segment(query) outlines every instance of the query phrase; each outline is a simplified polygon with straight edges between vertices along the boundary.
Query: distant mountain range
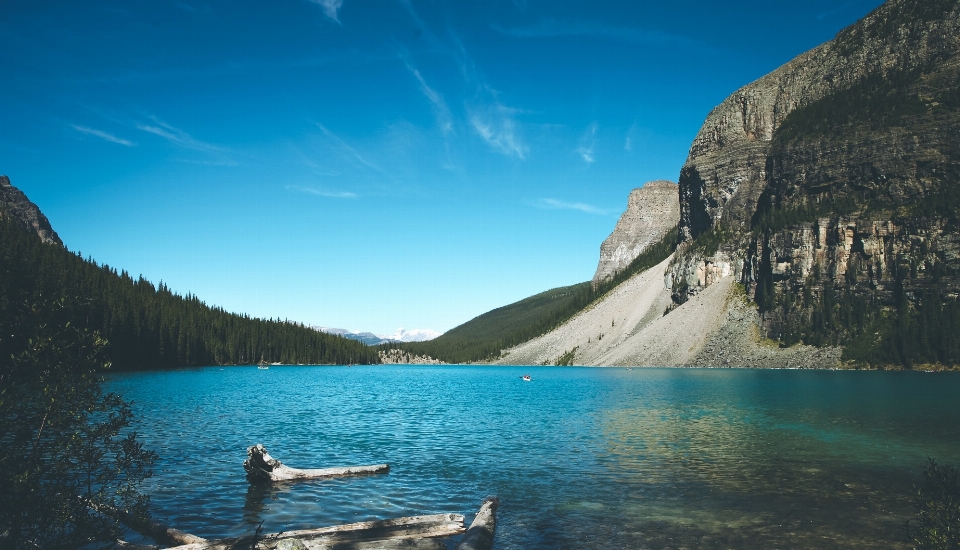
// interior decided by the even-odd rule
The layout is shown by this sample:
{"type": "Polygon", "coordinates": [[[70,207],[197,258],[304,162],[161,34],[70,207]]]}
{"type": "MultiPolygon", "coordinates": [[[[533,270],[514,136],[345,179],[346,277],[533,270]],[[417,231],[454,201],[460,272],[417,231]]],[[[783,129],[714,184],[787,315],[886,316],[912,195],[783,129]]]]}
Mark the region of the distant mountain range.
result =
{"type": "Polygon", "coordinates": [[[441,335],[441,333],[428,329],[415,329],[407,330],[403,328],[399,328],[391,335],[379,335],[369,332],[362,332],[356,333],[346,329],[317,326],[311,326],[315,330],[329,334],[334,334],[372,346],[386,343],[417,342],[429,341],[441,335]]]}

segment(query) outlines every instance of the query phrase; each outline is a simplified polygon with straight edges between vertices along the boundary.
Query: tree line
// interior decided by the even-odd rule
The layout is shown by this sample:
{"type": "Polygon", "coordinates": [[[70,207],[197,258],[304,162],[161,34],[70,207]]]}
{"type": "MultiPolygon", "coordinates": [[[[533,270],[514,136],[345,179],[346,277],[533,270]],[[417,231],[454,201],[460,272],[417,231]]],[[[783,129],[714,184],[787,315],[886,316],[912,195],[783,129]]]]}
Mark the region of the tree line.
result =
{"type": "MultiPolygon", "coordinates": [[[[126,370],[158,369],[208,365],[252,364],[261,360],[291,364],[367,364],[380,362],[376,350],[354,341],[317,331],[296,323],[238,315],[206,304],[194,295],[179,296],[163,284],[155,285],[142,277],[134,279],[126,272],[81,257],[61,247],[42,243],[36,235],[25,232],[17,222],[8,217],[0,221],[0,314],[9,316],[17,307],[64,298],[78,301],[74,323],[99,333],[106,341],[105,353],[115,368],[126,370]]],[[[10,351],[0,350],[5,358],[10,351]]]]}

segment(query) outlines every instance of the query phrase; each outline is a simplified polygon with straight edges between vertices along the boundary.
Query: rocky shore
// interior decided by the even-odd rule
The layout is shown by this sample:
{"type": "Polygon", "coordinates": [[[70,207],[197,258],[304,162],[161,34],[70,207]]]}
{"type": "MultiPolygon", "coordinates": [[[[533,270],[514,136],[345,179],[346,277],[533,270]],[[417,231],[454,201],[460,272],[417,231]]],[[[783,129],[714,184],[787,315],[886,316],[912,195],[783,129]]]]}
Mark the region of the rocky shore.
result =
{"type": "Polygon", "coordinates": [[[446,364],[446,363],[428,356],[417,355],[398,349],[391,349],[384,351],[380,351],[379,356],[382,364],[446,364]]]}

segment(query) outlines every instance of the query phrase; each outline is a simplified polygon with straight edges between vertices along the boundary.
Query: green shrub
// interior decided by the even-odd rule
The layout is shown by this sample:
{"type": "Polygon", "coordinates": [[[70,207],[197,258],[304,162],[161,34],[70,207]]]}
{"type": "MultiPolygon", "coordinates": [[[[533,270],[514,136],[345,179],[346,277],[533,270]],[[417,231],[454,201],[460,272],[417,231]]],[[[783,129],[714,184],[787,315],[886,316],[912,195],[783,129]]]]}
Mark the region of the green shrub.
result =
{"type": "Polygon", "coordinates": [[[918,550],[960,550],[960,485],[956,468],[938,465],[934,459],[929,459],[923,471],[924,483],[918,490],[913,500],[916,517],[915,525],[908,522],[906,526],[909,538],[918,550]]]}

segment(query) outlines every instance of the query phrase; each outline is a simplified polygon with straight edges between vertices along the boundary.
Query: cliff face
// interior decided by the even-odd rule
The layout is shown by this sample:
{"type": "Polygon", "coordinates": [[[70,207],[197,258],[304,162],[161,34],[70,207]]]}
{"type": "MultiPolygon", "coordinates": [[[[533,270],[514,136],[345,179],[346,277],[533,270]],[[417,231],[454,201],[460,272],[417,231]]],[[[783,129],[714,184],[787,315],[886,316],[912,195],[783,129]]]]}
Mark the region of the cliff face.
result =
{"type": "Polygon", "coordinates": [[[614,230],[601,246],[599,263],[592,281],[595,285],[611,278],[626,267],[646,249],[659,241],[672,229],[677,226],[680,215],[680,208],[677,183],[660,180],[646,183],[643,187],[635,189],[630,193],[627,209],[618,222],[614,230]]]}
{"type": "MultiPolygon", "coordinates": [[[[694,142],[679,179],[681,210],[678,253],[669,271],[674,281],[674,299],[681,303],[726,275],[737,278],[760,307],[763,333],[782,342],[841,343],[860,346],[868,355],[881,348],[904,357],[905,338],[934,334],[922,325],[960,322],[960,226],[960,4],[955,0],[891,0],[826,44],[804,54],[732,95],[711,112],[694,142]]],[[[948,361],[941,356],[919,354],[922,361],[948,361]]],[[[960,359],[960,344],[945,343],[953,352],[960,359]]]]}
{"type": "Polygon", "coordinates": [[[800,106],[809,105],[832,94],[849,89],[871,76],[885,77],[909,73],[956,58],[960,45],[960,23],[956,0],[891,0],[853,26],[841,32],[834,40],[803,54],[771,73],[740,89],[711,111],[693,143],[679,180],[681,199],[680,240],[687,241],[722,223],[733,232],[748,231],[759,198],[768,183],[767,160],[774,134],[790,113],[800,106]]]}
{"type": "Polygon", "coordinates": [[[8,176],[0,176],[0,217],[10,216],[17,220],[28,230],[36,232],[44,242],[63,246],[62,241],[52,227],[46,217],[35,204],[30,201],[23,192],[11,185],[8,176]]]}

